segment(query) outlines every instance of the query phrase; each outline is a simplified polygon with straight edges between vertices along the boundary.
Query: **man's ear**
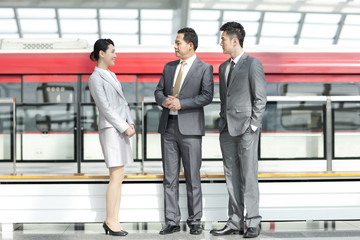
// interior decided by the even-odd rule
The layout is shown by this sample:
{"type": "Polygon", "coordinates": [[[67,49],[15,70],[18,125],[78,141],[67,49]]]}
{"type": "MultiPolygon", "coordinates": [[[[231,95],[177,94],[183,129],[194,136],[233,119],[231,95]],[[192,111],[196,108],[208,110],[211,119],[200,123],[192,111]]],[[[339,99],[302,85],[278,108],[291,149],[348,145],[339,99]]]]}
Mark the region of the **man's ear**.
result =
{"type": "Polygon", "coordinates": [[[238,43],[240,45],[238,38],[234,37],[233,40],[234,45],[235,47],[238,43]]]}
{"type": "Polygon", "coordinates": [[[195,50],[194,47],[194,46],[193,42],[190,42],[190,47],[194,50],[195,50]]]}

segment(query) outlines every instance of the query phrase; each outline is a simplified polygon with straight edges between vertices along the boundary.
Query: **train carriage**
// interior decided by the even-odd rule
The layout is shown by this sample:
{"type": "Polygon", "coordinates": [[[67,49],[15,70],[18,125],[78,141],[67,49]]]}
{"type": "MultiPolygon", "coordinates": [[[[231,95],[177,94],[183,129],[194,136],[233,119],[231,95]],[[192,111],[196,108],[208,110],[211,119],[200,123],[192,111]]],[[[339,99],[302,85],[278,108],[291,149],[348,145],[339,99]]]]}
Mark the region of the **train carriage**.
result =
{"type": "MultiPolygon", "coordinates": [[[[326,109],[326,97],[341,96],[360,96],[360,53],[342,52],[249,52],[248,53],[260,59],[263,63],[267,84],[267,93],[269,100],[263,123],[263,128],[259,150],[261,162],[271,161],[281,167],[283,161],[326,160],[326,118],[331,117],[333,133],[332,158],[360,160],[360,101],[331,101],[331,116],[326,109]],[[324,98],[314,100],[315,96],[324,98]]],[[[17,134],[17,153],[16,157],[18,162],[95,162],[103,159],[97,133],[97,112],[88,88],[88,79],[95,65],[89,60],[88,53],[83,50],[78,52],[26,52],[0,53],[0,98],[16,98],[17,134]]],[[[123,87],[125,96],[129,103],[133,117],[136,121],[138,133],[132,140],[134,159],[141,161],[160,160],[160,138],[156,131],[161,109],[153,102],[153,92],[162,72],[164,64],[177,58],[170,52],[134,52],[118,52],[115,66],[110,69],[116,73],[123,87]]],[[[198,57],[214,66],[215,91],[214,102],[206,107],[206,135],[203,140],[203,153],[204,161],[221,161],[221,154],[218,142],[219,96],[218,83],[218,67],[228,57],[220,52],[198,52],[198,57]]],[[[0,162],[11,161],[11,111],[8,104],[0,104],[0,146],[0,162]]],[[[345,169],[353,170],[349,164],[345,169]]],[[[313,166],[306,166],[311,170],[313,166]]]]}

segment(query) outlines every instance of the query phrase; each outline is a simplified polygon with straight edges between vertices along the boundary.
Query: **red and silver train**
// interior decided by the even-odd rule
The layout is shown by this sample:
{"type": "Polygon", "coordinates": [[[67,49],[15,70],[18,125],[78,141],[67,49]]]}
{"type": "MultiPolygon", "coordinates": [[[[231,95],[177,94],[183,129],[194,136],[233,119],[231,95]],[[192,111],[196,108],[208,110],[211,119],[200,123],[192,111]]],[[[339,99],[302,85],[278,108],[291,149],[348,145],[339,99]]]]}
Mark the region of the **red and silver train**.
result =
{"type": "MultiPolygon", "coordinates": [[[[266,77],[269,101],[264,119],[259,150],[261,161],[269,161],[280,164],[285,161],[320,160],[326,159],[327,118],[331,118],[332,130],[332,158],[340,160],[360,160],[360,101],[344,101],[340,98],[331,102],[331,115],[327,110],[326,96],[360,96],[360,53],[340,52],[249,52],[249,54],[262,60],[266,77]],[[313,96],[323,96],[324,101],[313,96]]],[[[89,53],[77,52],[23,53],[0,53],[0,98],[16,98],[17,138],[17,152],[16,157],[18,162],[76,162],[80,156],[82,162],[103,160],[97,134],[97,111],[88,89],[88,78],[96,65],[89,60],[89,53]]],[[[152,100],[155,87],[160,78],[165,63],[177,59],[172,52],[121,52],[117,54],[116,65],[110,69],[117,74],[131,108],[133,116],[136,120],[137,136],[131,139],[135,159],[157,160],[161,158],[159,136],[156,132],[161,109],[152,100]],[[140,141],[144,135],[146,141],[140,141]],[[147,99],[143,106],[142,99],[147,99]]],[[[214,67],[215,92],[214,102],[206,108],[206,135],[203,139],[203,161],[221,161],[221,154],[218,142],[217,122],[219,117],[218,86],[218,66],[229,57],[219,52],[198,52],[197,56],[214,67]]],[[[11,142],[10,138],[11,126],[11,113],[9,105],[0,103],[0,161],[11,161],[11,142]]],[[[353,170],[350,164],[347,170],[353,170]]]]}

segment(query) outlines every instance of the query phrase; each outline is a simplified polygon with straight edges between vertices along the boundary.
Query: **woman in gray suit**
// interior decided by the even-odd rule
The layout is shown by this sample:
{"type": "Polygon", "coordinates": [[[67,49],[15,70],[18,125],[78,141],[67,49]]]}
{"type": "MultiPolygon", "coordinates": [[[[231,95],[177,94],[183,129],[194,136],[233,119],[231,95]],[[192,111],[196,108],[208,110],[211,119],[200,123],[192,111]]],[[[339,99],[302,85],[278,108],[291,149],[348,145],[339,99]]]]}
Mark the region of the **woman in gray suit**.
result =
{"type": "Polygon", "coordinates": [[[129,233],[123,230],[119,222],[119,214],[121,195],[121,188],[124,177],[124,165],[133,162],[132,153],[129,138],[135,134],[134,122],[131,117],[129,107],[123,93],[121,85],[115,74],[109,71],[108,67],[114,65],[116,55],[113,41],[109,39],[100,39],[95,42],[93,51],[90,55],[91,60],[98,63],[89,79],[89,89],[99,111],[99,136],[100,142],[104,156],[106,165],[109,169],[110,179],[106,195],[106,220],[103,225],[106,234],[118,236],[125,236],[129,233]]]}

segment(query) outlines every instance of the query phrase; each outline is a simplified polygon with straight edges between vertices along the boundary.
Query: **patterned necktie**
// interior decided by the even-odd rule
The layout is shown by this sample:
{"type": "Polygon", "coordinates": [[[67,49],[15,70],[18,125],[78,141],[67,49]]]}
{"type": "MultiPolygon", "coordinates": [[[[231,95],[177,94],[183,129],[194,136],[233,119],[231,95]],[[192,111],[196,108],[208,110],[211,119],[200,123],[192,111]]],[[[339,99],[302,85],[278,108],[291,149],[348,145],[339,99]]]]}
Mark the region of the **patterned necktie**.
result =
{"type": "Polygon", "coordinates": [[[233,61],[231,61],[231,64],[229,72],[227,79],[227,86],[229,86],[230,78],[231,78],[231,74],[234,68],[235,64],[235,62],[233,61]]]}
{"type": "Polygon", "coordinates": [[[174,86],[172,95],[174,96],[179,93],[182,77],[184,69],[185,64],[186,66],[186,61],[183,61],[181,62],[182,66],[181,64],[180,70],[176,79],[175,86],[174,86]]]}

